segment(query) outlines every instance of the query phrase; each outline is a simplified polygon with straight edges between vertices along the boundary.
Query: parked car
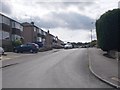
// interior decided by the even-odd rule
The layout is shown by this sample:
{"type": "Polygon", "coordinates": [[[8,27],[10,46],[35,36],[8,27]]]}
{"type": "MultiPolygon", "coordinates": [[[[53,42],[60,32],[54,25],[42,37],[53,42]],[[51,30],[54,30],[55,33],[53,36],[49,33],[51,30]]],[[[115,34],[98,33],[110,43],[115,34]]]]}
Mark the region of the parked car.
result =
{"type": "Polygon", "coordinates": [[[38,45],[40,49],[42,46],[43,48],[43,43],[41,42],[32,42],[38,45]]]}
{"type": "Polygon", "coordinates": [[[0,61],[2,58],[3,53],[4,55],[4,50],[1,46],[0,49],[0,61]]]}
{"type": "Polygon", "coordinates": [[[73,47],[72,44],[69,43],[65,45],[64,48],[65,49],[71,49],[73,47]]]}
{"type": "Polygon", "coordinates": [[[84,45],[80,48],[89,48],[91,46],[89,45],[84,45]]]}
{"type": "Polygon", "coordinates": [[[3,55],[4,54],[4,50],[1,46],[0,48],[0,55],[3,55]]]}
{"type": "Polygon", "coordinates": [[[26,43],[28,44],[23,44],[14,48],[14,52],[19,53],[20,52],[21,53],[25,52],[36,53],[39,51],[39,46],[37,44],[33,43],[26,43]]]}

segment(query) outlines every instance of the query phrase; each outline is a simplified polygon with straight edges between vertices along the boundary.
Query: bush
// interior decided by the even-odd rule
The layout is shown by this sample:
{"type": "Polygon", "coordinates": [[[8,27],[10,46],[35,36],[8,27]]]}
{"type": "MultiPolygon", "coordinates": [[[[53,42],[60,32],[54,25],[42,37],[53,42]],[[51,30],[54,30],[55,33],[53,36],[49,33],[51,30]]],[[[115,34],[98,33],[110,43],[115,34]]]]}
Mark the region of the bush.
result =
{"type": "Polygon", "coordinates": [[[18,46],[22,44],[22,41],[20,40],[16,40],[12,42],[12,43],[14,47],[18,46]]]}
{"type": "Polygon", "coordinates": [[[109,11],[107,12],[102,15],[96,22],[96,28],[97,36],[98,44],[101,49],[105,51],[115,50],[120,51],[120,46],[119,48],[120,44],[120,36],[119,38],[120,30],[120,9],[115,9],[111,11],[109,11]]]}

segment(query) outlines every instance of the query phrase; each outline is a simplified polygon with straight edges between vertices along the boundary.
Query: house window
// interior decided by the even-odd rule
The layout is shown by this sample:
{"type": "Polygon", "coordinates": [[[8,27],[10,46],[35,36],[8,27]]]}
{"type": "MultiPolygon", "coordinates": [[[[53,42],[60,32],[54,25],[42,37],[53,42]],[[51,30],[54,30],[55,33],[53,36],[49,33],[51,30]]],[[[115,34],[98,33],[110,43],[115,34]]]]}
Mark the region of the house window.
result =
{"type": "Polygon", "coordinates": [[[2,30],[0,30],[0,40],[2,40],[2,30]]]}
{"type": "Polygon", "coordinates": [[[20,24],[19,23],[15,22],[15,28],[20,29],[20,24]]]}
{"type": "Polygon", "coordinates": [[[14,21],[12,21],[12,28],[15,28],[21,30],[19,31],[23,31],[23,26],[20,24],[14,21]]]}
{"type": "Polygon", "coordinates": [[[12,41],[19,40],[22,38],[18,35],[13,34],[12,37],[12,41]]]}
{"type": "Polygon", "coordinates": [[[42,42],[42,38],[41,37],[37,37],[37,40],[38,42],[42,42]]]}
{"type": "Polygon", "coordinates": [[[23,26],[21,24],[20,29],[20,31],[23,31],[23,26]]]}
{"type": "Polygon", "coordinates": [[[15,22],[12,22],[12,28],[15,28],[15,22]]]}
{"type": "Polygon", "coordinates": [[[46,36],[46,32],[44,30],[43,35],[46,36]]]}
{"type": "Polygon", "coordinates": [[[6,17],[3,17],[3,23],[8,24],[6,25],[10,25],[10,19],[6,17]]]}
{"type": "Polygon", "coordinates": [[[39,28],[39,33],[42,34],[42,30],[40,29],[39,28]]]}
{"type": "Polygon", "coordinates": [[[34,32],[36,32],[36,28],[34,26],[34,32]]]}
{"type": "Polygon", "coordinates": [[[0,15],[0,23],[2,23],[2,15],[0,15]]]}
{"type": "Polygon", "coordinates": [[[0,39],[5,40],[10,39],[10,33],[5,31],[0,31],[0,39]]]}

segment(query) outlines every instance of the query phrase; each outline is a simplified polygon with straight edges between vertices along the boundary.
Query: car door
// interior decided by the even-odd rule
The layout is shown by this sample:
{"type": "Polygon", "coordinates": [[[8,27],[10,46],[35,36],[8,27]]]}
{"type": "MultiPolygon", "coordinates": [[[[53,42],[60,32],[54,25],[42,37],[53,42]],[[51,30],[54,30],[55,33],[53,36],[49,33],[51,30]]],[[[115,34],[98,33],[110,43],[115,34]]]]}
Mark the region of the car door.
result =
{"type": "Polygon", "coordinates": [[[27,50],[29,53],[31,49],[32,51],[32,45],[31,44],[27,44],[27,50]]]}

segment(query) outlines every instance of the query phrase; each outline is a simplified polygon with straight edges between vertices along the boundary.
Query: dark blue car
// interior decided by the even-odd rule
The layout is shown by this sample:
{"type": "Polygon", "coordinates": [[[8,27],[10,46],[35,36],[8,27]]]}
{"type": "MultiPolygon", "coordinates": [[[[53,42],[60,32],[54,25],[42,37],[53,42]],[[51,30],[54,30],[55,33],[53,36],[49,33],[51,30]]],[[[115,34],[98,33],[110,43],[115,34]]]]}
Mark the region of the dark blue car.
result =
{"type": "Polygon", "coordinates": [[[43,43],[41,42],[32,42],[38,45],[40,49],[41,48],[43,47],[43,43]]]}
{"type": "Polygon", "coordinates": [[[29,44],[24,44],[16,47],[14,48],[14,52],[19,53],[20,52],[21,53],[25,52],[36,53],[39,51],[39,46],[37,44],[33,43],[27,43],[29,44]]]}

